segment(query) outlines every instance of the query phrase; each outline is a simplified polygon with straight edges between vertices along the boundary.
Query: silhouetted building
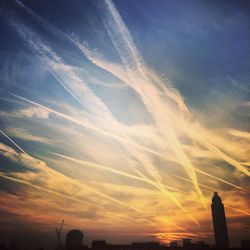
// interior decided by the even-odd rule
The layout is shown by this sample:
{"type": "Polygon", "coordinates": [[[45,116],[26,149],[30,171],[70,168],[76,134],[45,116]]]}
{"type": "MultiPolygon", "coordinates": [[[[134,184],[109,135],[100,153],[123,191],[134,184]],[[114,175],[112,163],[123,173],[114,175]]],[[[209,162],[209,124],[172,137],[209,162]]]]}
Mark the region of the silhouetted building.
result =
{"type": "Polygon", "coordinates": [[[178,247],[178,241],[171,241],[170,243],[170,247],[178,247]]]}
{"type": "Polygon", "coordinates": [[[156,242],[152,241],[153,242],[135,242],[131,244],[132,249],[139,250],[158,250],[162,248],[162,246],[158,243],[160,242],[156,242]]]}
{"type": "Polygon", "coordinates": [[[217,192],[215,192],[212,198],[211,210],[212,210],[213,225],[214,229],[215,241],[216,247],[224,248],[228,248],[229,247],[229,243],[227,227],[225,213],[224,206],[220,197],[217,192]]]}
{"type": "Polygon", "coordinates": [[[204,246],[205,245],[205,241],[197,241],[197,245],[202,246],[204,246]]]}
{"type": "Polygon", "coordinates": [[[150,247],[148,248],[156,248],[160,246],[159,242],[151,241],[153,242],[134,242],[130,245],[133,247],[140,248],[150,247]]]}
{"type": "Polygon", "coordinates": [[[92,244],[92,249],[97,250],[164,250],[166,249],[165,246],[160,245],[160,243],[158,242],[142,242],[144,243],[139,242],[135,242],[130,245],[118,244],[107,244],[106,241],[102,240],[103,241],[93,241],[92,244]]]}
{"type": "Polygon", "coordinates": [[[0,245],[0,250],[6,250],[7,249],[5,245],[3,244],[0,245]]]}
{"type": "Polygon", "coordinates": [[[66,240],[66,249],[69,250],[79,250],[83,248],[83,233],[79,230],[71,230],[71,231],[67,233],[66,240]]]}
{"type": "Polygon", "coordinates": [[[196,245],[198,249],[210,249],[210,245],[205,243],[205,241],[197,241],[196,245]]]}
{"type": "Polygon", "coordinates": [[[191,239],[187,238],[183,239],[183,247],[186,247],[190,245],[191,243],[191,239]]]}
{"type": "Polygon", "coordinates": [[[250,240],[241,240],[241,248],[246,249],[250,249],[250,240]]]}
{"type": "Polygon", "coordinates": [[[92,242],[92,248],[96,248],[94,249],[99,248],[100,249],[105,247],[106,245],[106,241],[104,240],[96,240],[92,242]]]}

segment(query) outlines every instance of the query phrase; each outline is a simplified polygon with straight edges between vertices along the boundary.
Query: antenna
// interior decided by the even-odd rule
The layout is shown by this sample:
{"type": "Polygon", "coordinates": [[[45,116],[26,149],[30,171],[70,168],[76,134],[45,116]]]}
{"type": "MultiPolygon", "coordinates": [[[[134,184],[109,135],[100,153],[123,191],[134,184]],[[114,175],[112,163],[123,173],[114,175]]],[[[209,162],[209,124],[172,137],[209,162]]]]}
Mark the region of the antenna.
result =
{"type": "Polygon", "coordinates": [[[64,219],[63,219],[59,228],[57,227],[55,228],[57,240],[57,243],[56,248],[59,250],[62,248],[61,241],[61,234],[64,223],[64,219]]]}

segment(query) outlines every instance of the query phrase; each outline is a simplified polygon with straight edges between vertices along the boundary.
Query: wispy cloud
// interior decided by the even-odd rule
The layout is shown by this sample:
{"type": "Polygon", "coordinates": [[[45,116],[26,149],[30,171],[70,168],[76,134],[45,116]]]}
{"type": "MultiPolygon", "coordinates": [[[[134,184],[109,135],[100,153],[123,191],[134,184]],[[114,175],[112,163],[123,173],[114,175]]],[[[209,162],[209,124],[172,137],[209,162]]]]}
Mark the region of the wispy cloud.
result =
{"type": "Polygon", "coordinates": [[[234,136],[246,139],[250,139],[250,133],[246,131],[237,130],[233,129],[229,129],[228,132],[230,134],[234,136]]]}
{"type": "Polygon", "coordinates": [[[49,112],[45,110],[38,107],[31,107],[24,109],[20,110],[20,115],[28,117],[33,118],[48,119],[49,117],[49,112]]]}
{"type": "Polygon", "coordinates": [[[7,130],[8,134],[17,138],[19,138],[23,140],[30,141],[45,143],[48,143],[50,140],[46,138],[41,136],[35,135],[31,133],[27,130],[23,128],[8,128],[7,130]]]}

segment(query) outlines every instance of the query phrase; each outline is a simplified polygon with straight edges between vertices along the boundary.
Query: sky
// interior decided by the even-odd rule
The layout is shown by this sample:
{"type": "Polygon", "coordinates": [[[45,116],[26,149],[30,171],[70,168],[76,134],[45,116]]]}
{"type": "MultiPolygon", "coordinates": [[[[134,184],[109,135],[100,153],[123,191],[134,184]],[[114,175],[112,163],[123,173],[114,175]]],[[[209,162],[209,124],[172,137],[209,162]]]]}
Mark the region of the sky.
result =
{"type": "Polygon", "coordinates": [[[0,1],[0,117],[0,217],[1,223],[0,242],[8,243],[12,238],[27,247],[42,245],[49,247],[55,244],[55,229],[64,218],[63,239],[68,230],[76,228],[84,232],[86,245],[94,239],[104,239],[113,243],[129,243],[133,241],[158,241],[164,244],[170,241],[188,238],[214,243],[210,206],[213,192],[218,191],[225,205],[230,242],[233,247],[250,234],[250,164],[249,160],[250,148],[250,6],[248,1],[164,0],[120,1],[116,0],[34,1],[28,0],[4,1],[0,1]],[[26,241],[33,234],[32,240],[26,241]]]}

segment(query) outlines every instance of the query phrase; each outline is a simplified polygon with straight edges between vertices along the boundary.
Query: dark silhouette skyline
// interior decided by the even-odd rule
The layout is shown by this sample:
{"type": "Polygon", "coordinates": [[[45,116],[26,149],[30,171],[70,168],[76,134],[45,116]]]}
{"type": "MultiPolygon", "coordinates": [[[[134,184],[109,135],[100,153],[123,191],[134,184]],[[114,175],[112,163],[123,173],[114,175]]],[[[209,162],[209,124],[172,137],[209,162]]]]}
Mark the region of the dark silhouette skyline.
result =
{"type": "MultiPolygon", "coordinates": [[[[242,247],[238,248],[234,247],[230,248],[229,243],[229,239],[227,227],[226,216],[224,206],[218,192],[214,192],[212,199],[211,210],[212,214],[212,218],[214,229],[214,233],[215,245],[211,245],[206,243],[205,241],[199,240],[197,242],[193,242],[191,238],[186,238],[182,239],[182,243],[180,247],[179,241],[173,241],[168,244],[162,244],[156,241],[144,242],[133,242],[130,244],[110,244],[105,241],[107,240],[93,240],[90,248],[84,241],[84,234],[80,230],[76,229],[70,230],[66,235],[65,244],[62,244],[60,236],[61,236],[64,220],[62,222],[59,228],[56,228],[56,246],[53,248],[56,250],[161,250],[184,249],[193,250],[220,249],[250,249],[250,239],[242,239],[240,243],[242,247]]],[[[8,247],[0,243],[0,250],[19,250],[24,248],[19,248],[16,240],[12,240],[8,247]]],[[[44,249],[42,248],[36,248],[39,249],[44,249]]]]}
{"type": "Polygon", "coordinates": [[[218,192],[215,192],[212,198],[212,202],[211,206],[212,214],[213,226],[214,230],[215,244],[217,247],[226,248],[230,247],[229,246],[229,240],[225,212],[224,206],[220,197],[218,194],[218,192]]]}

